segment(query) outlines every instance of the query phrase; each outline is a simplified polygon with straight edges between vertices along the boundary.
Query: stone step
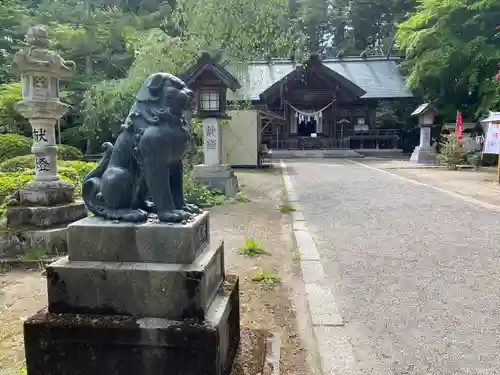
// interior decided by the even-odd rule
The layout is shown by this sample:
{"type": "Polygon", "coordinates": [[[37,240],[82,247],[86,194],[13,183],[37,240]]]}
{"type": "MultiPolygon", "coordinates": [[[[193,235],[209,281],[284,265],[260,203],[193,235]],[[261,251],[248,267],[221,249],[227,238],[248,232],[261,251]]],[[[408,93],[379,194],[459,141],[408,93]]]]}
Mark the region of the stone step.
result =
{"type": "Polygon", "coordinates": [[[362,158],[363,156],[353,150],[347,149],[333,149],[329,150],[272,150],[272,156],[273,160],[284,159],[316,158],[362,158]]]}
{"type": "Polygon", "coordinates": [[[114,222],[98,217],[89,217],[78,221],[68,226],[68,254],[71,261],[136,262],[159,263],[192,264],[209,242],[209,212],[204,212],[194,218],[195,220],[184,225],[167,223],[140,223],[114,222]]]}
{"type": "Polygon", "coordinates": [[[66,257],[46,267],[47,274],[49,309],[50,313],[77,313],[115,315],[172,319],[203,319],[212,300],[224,277],[223,241],[206,247],[193,264],[189,265],[182,264],[99,262],[71,261],[66,257]]]}

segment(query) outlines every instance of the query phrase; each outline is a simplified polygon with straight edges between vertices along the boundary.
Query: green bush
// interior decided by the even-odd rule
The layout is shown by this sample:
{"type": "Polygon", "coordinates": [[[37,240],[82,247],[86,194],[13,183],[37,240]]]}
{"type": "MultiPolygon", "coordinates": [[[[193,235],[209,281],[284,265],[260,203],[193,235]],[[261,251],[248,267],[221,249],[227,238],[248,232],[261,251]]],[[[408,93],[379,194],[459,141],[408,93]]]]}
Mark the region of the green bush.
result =
{"type": "Polygon", "coordinates": [[[17,156],[6,160],[0,163],[0,172],[21,172],[27,169],[33,169],[35,164],[35,159],[34,155],[30,154],[29,155],[17,156]]]}
{"type": "Polygon", "coordinates": [[[87,136],[81,126],[75,126],[65,130],[61,132],[61,136],[63,144],[74,146],[80,150],[84,150],[86,146],[87,140],[87,136]]]}
{"type": "Polygon", "coordinates": [[[469,152],[465,149],[461,140],[459,140],[456,134],[452,133],[453,134],[444,135],[444,141],[441,145],[437,157],[440,163],[447,166],[450,169],[457,169],[457,166],[465,161],[466,157],[469,152]]]}
{"type": "MultiPolygon", "coordinates": [[[[27,182],[31,180],[34,174],[34,155],[26,155],[12,158],[0,163],[0,204],[7,195],[11,194],[20,188],[27,182]]],[[[81,187],[83,179],[97,164],[80,161],[59,161],[58,166],[59,174],[63,180],[71,182],[75,188],[75,197],[81,196],[81,187]]]]}
{"type": "Polygon", "coordinates": [[[62,179],[64,179],[70,182],[81,182],[81,179],[78,173],[74,168],[63,166],[59,166],[58,169],[58,173],[62,179]]]}
{"type": "Polygon", "coordinates": [[[0,172],[0,203],[2,203],[5,197],[13,193],[23,186],[33,178],[32,174],[22,173],[0,172]]]}
{"type": "Polygon", "coordinates": [[[30,154],[31,150],[32,143],[32,139],[21,135],[15,134],[0,134],[0,162],[18,156],[26,155],[30,154]]]}
{"type": "Polygon", "coordinates": [[[199,183],[195,181],[195,180],[191,173],[184,173],[184,188],[185,198],[188,203],[195,204],[202,207],[208,207],[221,204],[227,199],[222,193],[222,192],[216,189],[210,188],[199,183]]]}
{"type": "Polygon", "coordinates": [[[21,84],[18,82],[15,83],[3,84],[0,85],[0,129],[11,133],[24,135],[29,137],[31,134],[31,127],[28,120],[19,113],[15,108],[15,104],[22,99],[21,90],[21,84]]]}
{"type": "MultiPolygon", "coordinates": [[[[35,159],[34,155],[30,154],[30,155],[19,156],[3,161],[0,165],[0,172],[21,172],[27,169],[34,169],[35,159]]],[[[96,163],[90,162],[79,161],[59,160],[58,163],[58,167],[61,168],[65,167],[72,168],[77,171],[78,175],[82,178],[87,174],[95,167],[96,163]]]]}
{"type": "Polygon", "coordinates": [[[93,162],[75,161],[61,161],[60,164],[61,167],[66,167],[74,169],[78,174],[79,178],[82,180],[96,165],[97,164],[93,162]]]}
{"type": "Polygon", "coordinates": [[[60,160],[80,160],[83,158],[83,154],[80,150],[75,147],[68,145],[60,144],[62,145],[58,145],[57,153],[60,160]]]}

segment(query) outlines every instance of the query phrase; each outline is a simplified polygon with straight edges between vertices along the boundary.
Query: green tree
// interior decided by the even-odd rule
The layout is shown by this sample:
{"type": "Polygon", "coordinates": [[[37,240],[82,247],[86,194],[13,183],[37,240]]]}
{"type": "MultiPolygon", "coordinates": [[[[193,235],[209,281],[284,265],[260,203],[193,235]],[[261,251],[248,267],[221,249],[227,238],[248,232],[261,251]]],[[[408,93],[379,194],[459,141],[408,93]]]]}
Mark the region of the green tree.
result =
{"type": "Polygon", "coordinates": [[[151,29],[132,38],[130,48],[135,51],[136,58],[125,78],[112,80],[105,80],[95,85],[86,92],[84,100],[84,122],[87,135],[94,137],[97,145],[116,136],[134,100],[135,94],[143,81],[149,74],[159,71],[165,71],[175,74],[179,74],[197,59],[198,43],[193,39],[184,39],[167,36],[161,29],[151,29]]]}
{"type": "Polygon", "coordinates": [[[0,5],[0,84],[12,81],[16,77],[10,69],[10,63],[12,58],[15,53],[24,43],[24,36],[31,19],[30,17],[31,13],[22,0],[1,0],[0,5]]]}
{"type": "Polygon", "coordinates": [[[399,24],[397,35],[397,45],[406,53],[406,60],[402,67],[405,74],[407,85],[425,99],[434,101],[439,105],[441,114],[445,121],[453,121],[457,110],[461,110],[466,118],[474,118],[482,112],[500,106],[500,83],[494,79],[497,63],[500,59],[500,41],[495,30],[500,12],[500,2],[496,0],[422,0],[417,10],[409,19],[399,24]]]}
{"type": "Polygon", "coordinates": [[[177,26],[181,36],[188,38],[194,38],[200,42],[200,48],[208,48],[224,52],[231,59],[244,61],[274,57],[289,57],[293,51],[302,51],[303,37],[296,21],[291,19],[289,0],[265,0],[261,1],[243,0],[178,0],[176,11],[172,17],[170,22],[177,26]]]}

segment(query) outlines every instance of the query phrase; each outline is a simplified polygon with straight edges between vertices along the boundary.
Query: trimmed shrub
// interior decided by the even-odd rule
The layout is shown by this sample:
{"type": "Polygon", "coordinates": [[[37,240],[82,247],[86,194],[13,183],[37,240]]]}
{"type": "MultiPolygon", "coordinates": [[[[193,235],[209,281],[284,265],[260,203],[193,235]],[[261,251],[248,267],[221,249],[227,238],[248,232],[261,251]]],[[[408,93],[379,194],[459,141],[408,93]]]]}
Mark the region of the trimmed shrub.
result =
{"type": "Polygon", "coordinates": [[[77,171],[73,168],[65,166],[59,166],[58,171],[58,173],[62,179],[64,179],[70,182],[81,182],[80,176],[79,175],[77,171]]]}
{"type": "MultiPolygon", "coordinates": [[[[35,159],[34,155],[30,154],[31,155],[20,156],[12,158],[0,163],[0,172],[22,172],[34,168],[35,159]]],[[[62,160],[58,162],[58,167],[60,171],[62,167],[63,168],[70,168],[76,171],[76,172],[81,180],[87,174],[95,167],[96,163],[80,161],[68,161],[62,160]]]]}
{"type": "Polygon", "coordinates": [[[29,155],[19,156],[8,159],[0,163],[0,172],[21,172],[27,169],[33,169],[35,164],[35,159],[34,155],[30,154],[29,155]]]}
{"type": "Polygon", "coordinates": [[[0,205],[5,198],[5,197],[13,193],[23,186],[32,179],[33,176],[31,174],[23,173],[0,172],[0,205]]]}
{"type": "Polygon", "coordinates": [[[32,143],[32,139],[21,135],[15,134],[0,134],[0,163],[8,159],[18,156],[26,155],[30,154],[31,150],[32,143]]]}
{"type": "Polygon", "coordinates": [[[97,164],[93,162],[75,161],[61,161],[60,164],[61,167],[65,167],[74,169],[77,173],[80,179],[83,180],[83,179],[96,165],[97,164]]]}
{"type": "Polygon", "coordinates": [[[60,144],[62,145],[58,145],[57,153],[60,160],[80,160],[83,158],[83,154],[80,150],[75,147],[68,145],[60,144]]]}
{"type": "MultiPolygon", "coordinates": [[[[13,193],[20,188],[27,182],[30,181],[35,173],[34,168],[34,155],[28,155],[15,157],[0,163],[0,205],[6,196],[13,193]]],[[[80,197],[83,178],[87,174],[94,168],[96,164],[80,161],[62,161],[58,162],[58,171],[62,179],[71,182],[75,188],[75,197],[80,197]]]]}

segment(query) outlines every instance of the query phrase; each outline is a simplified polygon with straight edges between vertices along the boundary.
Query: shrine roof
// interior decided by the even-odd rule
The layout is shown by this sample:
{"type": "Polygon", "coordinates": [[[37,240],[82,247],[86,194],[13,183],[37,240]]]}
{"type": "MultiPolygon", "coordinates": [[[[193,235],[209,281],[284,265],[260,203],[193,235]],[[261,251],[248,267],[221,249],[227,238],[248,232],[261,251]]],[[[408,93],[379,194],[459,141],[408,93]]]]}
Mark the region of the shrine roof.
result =
{"type": "MultiPolygon", "coordinates": [[[[410,98],[414,95],[405,85],[403,77],[398,71],[397,62],[401,58],[370,57],[366,58],[358,57],[345,57],[341,58],[324,59],[320,62],[330,69],[346,78],[366,92],[361,98],[383,99],[398,98],[410,98]]],[[[228,100],[259,100],[259,95],[271,86],[285,77],[299,66],[299,63],[295,63],[290,60],[272,60],[267,62],[261,61],[235,64],[227,68],[238,80],[242,87],[234,93],[228,93],[228,100]]]]}

